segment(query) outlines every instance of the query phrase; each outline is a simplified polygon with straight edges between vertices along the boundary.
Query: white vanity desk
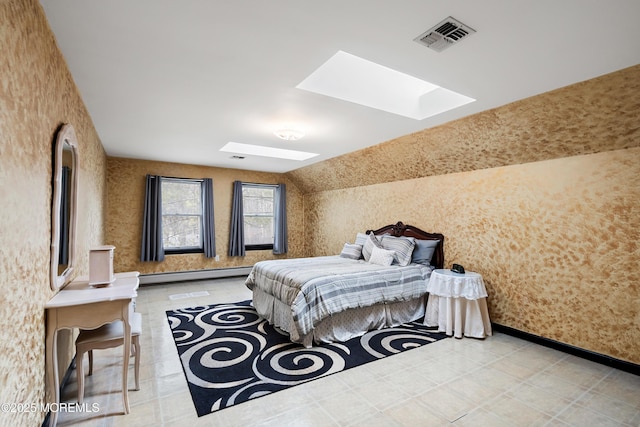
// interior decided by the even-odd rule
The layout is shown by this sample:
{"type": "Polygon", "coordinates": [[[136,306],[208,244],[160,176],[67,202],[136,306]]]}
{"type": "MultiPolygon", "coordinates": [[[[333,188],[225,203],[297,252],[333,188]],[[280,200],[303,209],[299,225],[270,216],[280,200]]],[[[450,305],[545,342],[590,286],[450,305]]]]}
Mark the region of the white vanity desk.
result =
{"type": "MultiPolygon", "coordinates": [[[[124,412],[129,414],[129,409],[127,380],[129,356],[131,352],[131,328],[129,318],[133,308],[132,301],[136,298],[139,282],[139,272],[115,273],[116,280],[110,285],[103,287],[90,287],[88,277],[79,277],[58,292],[45,306],[47,319],[46,346],[47,381],[50,389],[50,398],[58,405],[60,401],[57,350],[57,330],[75,328],[92,329],[114,321],[123,321],[124,327],[123,366],[122,375],[124,412]]],[[[49,425],[55,426],[57,421],[57,412],[50,413],[49,425]]]]}

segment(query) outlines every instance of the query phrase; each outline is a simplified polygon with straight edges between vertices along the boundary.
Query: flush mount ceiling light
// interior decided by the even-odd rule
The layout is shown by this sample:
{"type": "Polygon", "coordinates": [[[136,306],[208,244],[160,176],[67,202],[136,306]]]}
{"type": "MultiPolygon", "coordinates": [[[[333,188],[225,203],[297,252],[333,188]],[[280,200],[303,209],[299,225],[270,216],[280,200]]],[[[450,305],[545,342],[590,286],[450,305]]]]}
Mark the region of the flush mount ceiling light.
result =
{"type": "Polygon", "coordinates": [[[278,138],[288,141],[296,141],[304,137],[304,132],[296,129],[290,128],[285,128],[281,129],[277,129],[274,133],[278,138]]]}
{"type": "Polygon", "coordinates": [[[291,160],[296,160],[300,161],[314,157],[319,155],[314,153],[270,147],[257,145],[247,144],[233,142],[229,142],[219,150],[221,151],[244,155],[251,155],[269,157],[291,160]]]}
{"type": "Polygon", "coordinates": [[[324,95],[418,120],[422,120],[475,101],[474,99],[406,74],[339,50],[337,53],[299,84],[296,88],[324,95]]]}

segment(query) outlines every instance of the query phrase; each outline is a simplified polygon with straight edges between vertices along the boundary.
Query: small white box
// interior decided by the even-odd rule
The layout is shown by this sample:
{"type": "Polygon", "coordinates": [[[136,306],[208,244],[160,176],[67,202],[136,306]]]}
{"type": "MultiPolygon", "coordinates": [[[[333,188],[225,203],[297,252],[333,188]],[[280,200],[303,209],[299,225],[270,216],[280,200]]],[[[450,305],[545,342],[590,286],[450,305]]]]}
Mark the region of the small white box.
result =
{"type": "Polygon", "coordinates": [[[115,281],[115,277],[113,271],[113,259],[115,246],[109,245],[95,247],[90,249],[89,281],[89,285],[93,286],[108,285],[115,281]]]}

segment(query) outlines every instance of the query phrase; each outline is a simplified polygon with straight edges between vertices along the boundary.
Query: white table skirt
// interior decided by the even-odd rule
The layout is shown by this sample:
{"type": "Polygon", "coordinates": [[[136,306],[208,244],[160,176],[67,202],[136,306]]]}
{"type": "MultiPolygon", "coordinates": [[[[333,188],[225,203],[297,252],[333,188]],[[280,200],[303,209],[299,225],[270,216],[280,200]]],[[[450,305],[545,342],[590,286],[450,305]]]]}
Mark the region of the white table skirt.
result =
{"type": "Polygon", "coordinates": [[[467,337],[482,338],[492,335],[492,329],[487,309],[486,298],[482,298],[474,300],[469,300],[465,298],[447,297],[440,297],[436,295],[430,294],[428,299],[424,321],[424,324],[431,327],[438,327],[438,331],[457,338],[467,337]]]}
{"type": "Polygon", "coordinates": [[[426,289],[430,294],[434,294],[439,296],[465,298],[469,300],[479,299],[488,296],[482,276],[478,273],[474,272],[467,272],[464,274],[455,273],[449,270],[443,269],[435,269],[432,273],[426,289]]]}
{"type": "Polygon", "coordinates": [[[473,272],[462,274],[454,273],[449,270],[437,269],[432,272],[427,288],[429,294],[424,321],[425,326],[438,327],[438,331],[457,338],[467,337],[482,338],[492,335],[492,330],[486,300],[487,294],[481,274],[473,272]]]}

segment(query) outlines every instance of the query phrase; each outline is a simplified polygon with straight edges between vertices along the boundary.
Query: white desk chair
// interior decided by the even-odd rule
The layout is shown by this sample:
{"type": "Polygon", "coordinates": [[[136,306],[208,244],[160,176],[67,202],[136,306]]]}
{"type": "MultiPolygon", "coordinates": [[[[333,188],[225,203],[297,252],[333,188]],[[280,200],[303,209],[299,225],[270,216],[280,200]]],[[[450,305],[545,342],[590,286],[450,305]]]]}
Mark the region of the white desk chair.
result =
{"type": "MultiPolygon", "coordinates": [[[[82,405],[84,393],[84,376],[83,361],[84,353],[89,352],[89,371],[88,375],[92,375],[93,367],[93,350],[112,348],[124,345],[124,334],[122,322],[116,321],[92,330],[81,330],[76,340],[76,361],[78,393],[78,403],[82,405]]],[[[139,380],[140,350],[139,337],[141,333],[141,314],[133,312],[130,319],[131,325],[131,348],[132,352],[135,357],[135,390],[139,390],[139,380]]],[[[128,359],[122,362],[128,364],[128,359]]]]}

